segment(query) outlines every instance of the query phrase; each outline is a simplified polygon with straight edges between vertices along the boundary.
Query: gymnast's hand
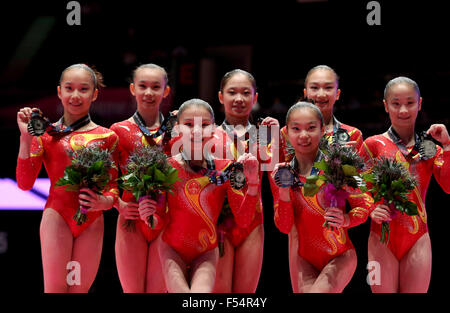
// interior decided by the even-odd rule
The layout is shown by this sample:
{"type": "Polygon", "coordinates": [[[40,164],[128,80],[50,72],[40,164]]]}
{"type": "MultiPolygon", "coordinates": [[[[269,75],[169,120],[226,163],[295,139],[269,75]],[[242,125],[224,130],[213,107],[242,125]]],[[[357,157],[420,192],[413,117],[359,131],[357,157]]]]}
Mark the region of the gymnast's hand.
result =
{"type": "Polygon", "coordinates": [[[333,207],[329,207],[326,211],[324,217],[325,219],[328,223],[328,225],[333,226],[339,228],[343,227],[347,227],[350,223],[350,219],[348,215],[348,214],[343,213],[343,211],[339,208],[333,207]]]}
{"type": "Polygon", "coordinates": [[[101,211],[110,209],[113,205],[114,200],[112,196],[104,196],[95,192],[88,188],[81,188],[79,195],[79,204],[84,207],[91,211],[101,211]]]}
{"type": "Polygon", "coordinates": [[[274,126],[278,126],[279,128],[279,121],[276,119],[269,116],[269,117],[264,118],[260,125],[264,125],[270,127],[274,126]]]}
{"type": "Polygon", "coordinates": [[[370,214],[371,219],[378,224],[380,224],[383,222],[390,222],[391,220],[390,214],[390,210],[388,206],[381,204],[380,204],[375,207],[375,208],[370,214]]]}
{"type": "Polygon", "coordinates": [[[17,122],[21,135],[22,138],[26,139],[30,139],[33,137],[28,131],[27,127],[31,117],[32,109],[33,108],[25,107],[21,109],[20,109],[17,114],[17,122]]]}
{"type": "Polygon", "coordinates": [[[426,133],[431,135],[434,139],[442,143],[444,148],[445,149],[446,149],[450,148],[450,137],[445,125],[441,124],[432,124],[426,133]]]}
{"type": "MultiPolygon", "coordinates": [[[[290,200],[290,195],[289,190],[290,192],[290,187],[279,187],[278,185],[279,191],[279,195],[281,200],[287,202],[291,201],[290,200]]],[[[275,181],[275,176],[278,172],[279,168],[285,167],[289,165],[289,163],[287,162],[280,162],[282,163],[278,163],[274,166],[274,170],[270,174],[273,181],[275,181]]]]}
{"type": "Polygon", "coordinates": [[[244,174],[246,177],[248,186],[249,185],[258,185],[259,183],[259,173],[258,168],[259,164],[257,159],[256,158],[256,157],[249,153],[244,153],[237,161],[243,164],[244,174]]]}
{"type": "Polygon", "coordinates": [[[118,209],[120,215],[121,215],[126,219],[131,220],[135,220],[140,218],[139,210],[138,207],[139,207],[138,203],[134,202],[126,202],[120,199],[118,201],[119,204],[117,209],[118,209]]]}
{"type": "MultiPolygon", "coordinates": [[[[148,198],[145,199],[140,201],[138,207],[140,218],[148,224],[149,218],[151,216],[155,214],[156,212],[157,203],[155,200],[148,198]]],[[[158,219],[153,219],[156,220],[158,219]]]]}

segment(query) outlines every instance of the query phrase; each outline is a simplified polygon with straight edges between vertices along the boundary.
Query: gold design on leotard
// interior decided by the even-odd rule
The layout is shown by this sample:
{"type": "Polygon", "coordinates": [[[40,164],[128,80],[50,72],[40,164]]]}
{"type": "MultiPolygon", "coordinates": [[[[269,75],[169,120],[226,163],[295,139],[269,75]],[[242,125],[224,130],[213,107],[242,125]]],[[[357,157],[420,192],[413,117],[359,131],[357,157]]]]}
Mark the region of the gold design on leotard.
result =
{"type": "Polygon", "coordinates": [[[35,148],[37,149],[30,152],[30,157],[38,157],[42,155],[43,153],[43,145],[41,137],[37,137],[38,146],[35,148]]]}
{"type": "Polygon", "coordinates": [[[359,194],[351,194],[350,193],[349,198],[363,198],[364,202],[367,203],[374,203],[374,201],[372,197],[366,193],[361,193],[359,194]]]}
{"type": "Polygon", "coordinates": [[[343,229],[341,228],[334,228],[330,227],[328,228],[324,227],[323,234],[325,239],[327,240],[330,245],[332,249],[328,254],[333,255],[337,253],[338,249],[338,244],[344,245],[347,241],[345,233],[343,229]]]}
{"type": "Polygon", "coordinates": [[[108,132],[110,133],[92,134],[88,133],[82,134],[77,134],[73,135],[70,139],[70,144],[73,150],[78,150],[86,146],[89,142],[94,140],[106,138],[114,134],[114,132],[108,132]]]}
{"type": "Polygon", "coordinates": [[[417,216],[410,216],[411,219],[413,224],[413,229],[411,230],[410,228],[409,233],[414,234],[416,234],[418,232],[419,228],[417,216]]]}
{"type": "Polygon", "coordinates": [[[208,177],[202,176],[204,177],[195,178],[188,181],[185,186],[185,194],[190,203],[195,211],[203,220],[207,226],[207,229],[201,229],[199,232],[198,238],[202,247],[201,252],[205,251],[208,247],[208,243],[213,244],[217,241],[217,237],[215,224],[213,222],[207,215],[202,208],[200,202],[200,196],[201,192],[210,182],[208,177]],[[192,188],[195,183],[196,188],[192,188]]]}
{"type": "Polygon", "coordinates": [[[363,146],[371,159],[373,159],[373,154],[370,150],[366,143],[364,142],[363,141],[363,146]]]}
{"type": "Polygon", "coordinates": [[[355,217],[363,218],[363,217],[368,214],[368,210],[365,209],[361,207],[355,207],[349,212],[355,217]]]}
{"type": "Polygon", "coordinates": [[[257,213],[261,213],[262,209],[262,205],[260,200],[258,199],[257,203],[256,204],[256,211],[257,213]]]}
{"type": "MultiPolygon", "coordinates": [[[[353,141],[357,141],[357,143],[360,139],[362,135],[360,132],[359,136],[353,141]]],[[[352,136],[356,131],[356,129],[352,129],[354,130],[350,131],[349,135],[352,136]]]]}
{"type": "MultiPolygon", "coordinates": [[[[344,230],[341,228],[335,228],[329,227],[328,229],[324,227],[323,233],[324,239],[328,242],[332,249],[332,251],[327,253],[331,255],[336,254],[338,249],[337,244],[345,244],[347,240],[344,230]]],[[[320,193],[320,191],[312,197],[308,197],[303,194],[303,187],[302,190],[302,196],[309,206],[311,208],[323,216],[325,215],[325,211],[319,204],[317,198],[320,193]]],[[[324,185],[324,181],[318,180],[320,186],[324,185]]]]}
{"type": "MultiPolygon", "coordinates": [[[[318,193],[312,197],[306,196],[303,194],[304,190],[302,187],[301,192],[302,190],[302,196],[303,198],[311,208],[320,214],[323,215],[325,214],[325,210],[320,206],[318,202],[317,197],[320,194],[318,193]]],[[[319,179],[317,182],[321,181],[323,183],[324,182],[319,179]]]]}
{"type": "Polygon", "coordinates": [[[398,150],[395,155],[395,158],[398,163],[402,164],[405,168],[409,170],[410,169],[410,165],[409,163],[404,156],[400,151],[401,150],[398,150]]]}
{"type": "Polygon", "coordinates": [[[442,166],[444,163],[442,158],[443,154],[443,149],[441,149],[439,154],[434,160],[434,165],[438,166],[442,166]]]}
{"type": "Polygon", "coordinates": [[[417,187],[417,185],[414,189],[414,194],[415,194],[417,198],[417,202],[414,202],[417,204],[418,212],[419,215],[422,221],[426,224],[427,222],[427,217],[424,203],[420,195],[420,193],[417,187]]]}

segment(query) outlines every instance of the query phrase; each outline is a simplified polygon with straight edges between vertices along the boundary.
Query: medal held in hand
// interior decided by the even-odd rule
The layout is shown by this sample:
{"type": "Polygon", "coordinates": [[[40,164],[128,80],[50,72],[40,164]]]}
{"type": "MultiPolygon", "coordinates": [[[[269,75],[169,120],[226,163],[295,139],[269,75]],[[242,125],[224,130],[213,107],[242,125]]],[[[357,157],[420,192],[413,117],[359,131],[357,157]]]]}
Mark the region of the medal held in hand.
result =
{"type": "Polygon", "coordinates": [[[274,177],[275,182],[277,186],[285,188],[290,187],[294,190],[297,190],[304,185],[299,179],[298,168],[298,160],[294,157],[290,163],[283,166],[279,167],[277,172],[274,177]]]}
{"type": "Polygon", "coordinates": [[[279,167],[277,172],[274,177],[276,185],[284,188],[292,186],[294,182],[294,174],[290,166],[286,165],[287,166],[279,167]]]}
{"type": "Polygon", "coordinates": [[[435,156],[436,152],[437,152],[436,145],[432,139],[431,135],[427,134],[425,133],[427,132],[423,132],[418,136],[420,137],[419,152],[421,159],[426,160],[427,160],[435,156]]]}
{"type": "Polygon", "coordinates": [[[346,129],[340,128],[333,134],[333,142],[338,144],[340,145],[344,145],[348,142],[350,141],[350,136],[347,131],[346,129]]]}
{"type": "Polygon", "coordinates": [[[232,166],[231,172],[230,175],[230,183],[232,187],[233,188],[238,190],[243,188],[244,187],[246,183],[246,179],[245,175],[243,171],[243,166],[241,163],[235,162],[232,166]]]}
{"type": "Polygon", "coordinates": [[[42,136],[45,132],[50,124],[50,122],[48,118],[44,117],[42,111],[38,109],[34,109],[31,114],[31,117],[27,127],[29,133],[34,136],[42,136]]]}

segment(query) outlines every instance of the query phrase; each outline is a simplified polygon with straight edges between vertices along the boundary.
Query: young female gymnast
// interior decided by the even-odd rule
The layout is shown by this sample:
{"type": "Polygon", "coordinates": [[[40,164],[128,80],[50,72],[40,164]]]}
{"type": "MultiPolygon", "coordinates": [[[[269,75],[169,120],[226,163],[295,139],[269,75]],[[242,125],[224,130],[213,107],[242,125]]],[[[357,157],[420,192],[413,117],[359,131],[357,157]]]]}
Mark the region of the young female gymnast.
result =
{"type": "Polygon", "coordinates": [[[419,216],[411,216],[404,214],[392,215],[388,207],[381,204],[377,206],[370,215],[372,220],[368,244],[368,261],[375,261],[380,263],[381,278],[380,285],[371,285],[372,292],[427,292],[430,283],[432,259],[431,244],[427,224],[427,215],[425,207],[425,197],[432,174],[446,193],[450,193],[450,137],[444,124],[432,124],[426,132],[436,140],[442,143],[442,148],[424,136],[420,136],[415,131],[415,125],[418,114],[422,106],[422,100],[417,82],[405,77],[397,77],[387,83],[384,93],[384,107],[390,118],[391,126],[386,133],[366,138],[360,152],[370,165],[371,160],[381,156],[395,159],[405,165],[418,181],[417,187],[409,194],[409,199],[417,204],[419,216]],[[389,240],[387,244],[380,242],[381,226],[382,221],[389,222],[390,228],[389,240]]]}
{"type": "MultiPolygon", "coordinates": [[[[294,292],[342,292],[351,279],[356,268],[357,259],[355,250],[348,236],[347,229],[358,225],[365,221],[373,206],[373,199],[366,194],[350,194],[348,201],[352,209],[349,213],[344,213],[343,208],[337,207],[328,207],[323,186],[321,186],[318,193],[312,197],[304,195],[303,188],[279,187],[275,184],[274,179],[280,167],[285,166],[287,162],[276,164],[271,177],[271,185],[274,197],[275,223],[281,232],[289,234],[293,225],[298,235],[295,247],[290,246],[291,252],[298,255],[294,258],[290,257],[290,271],[292,280],[294,292]],[[324,220],[328,222],[329,227],[323,227],[324,220]]],[[[299,102],[290,108],[286,116],[287,135],[295,153],[294,157],[288,164],[296,170],[300,181],[304,183],[311,173],[320,174],[319,170],[314,167],[314,162],[319,161],[323,156],[319,149],[319,143],[325,131],[325,127],[321,112],[316,106],[306,102],[299,102]]]]}
{"type": "Polygon", "coordinates": [[[62,71],[57,93],[64,108],[64,115],[57,123],[63,132],[50,135],[46,132],[41,137],[34,137],[29,134],[27,128],[33,108],[21,108],[17,115],[17,120],[21,135],[16,174],[19,187],[24,190],[31,189],[38,175],[43,162],[51,182],[49,194],[42,216],[40,233],[45,292],[88,292],[97,274],[101,256],[104,226],[102,211],[110,209],[118,195],[118,191],[115,182],[118,170],[111,170],[111,181],[102,195],[84,187],[80,192],[66,191],[64,186],[54,187],[55,182],[64,175],[65,167],[71,163],[69,153],[87,146],[97,145],[116,154],[117,136],[113,131],[95,124],[89,117],[89,110],[92,102],[96,100],[98,93],[98,87],[102,85],[102,77],[85,64],[75,64],[62,71]],[[67,278],[73,260],[80,264],[80,280],[69,284],[67,278]],[[87,221],[81,225],[77,225],[73,217],[80,204],[88,208],[87,221]]]}
{"type": "MultiPolygon", "coordinates": [[[[234,162],[227,160],[212,159],[210,150],[214,133],[214,114],[209,104],[199,99],[193,99],[181,104],[177,114],[177,130],[181,134],[182,152],[168,159],[171,165],[177,169],[180,181],[176,182],[174,193],[167,196],[168,210],[168,223],[163,232],[160,253],[166,285],[169,292],[212,292],[216,276],[216,266],[218,257],[217,240],[217,221],[226,195],[232,211],[238,224],[242,227],[248,227],[255,215],[259,182],[257,158],[245,153],[238,161],[243,164],[243,169],[248,187],[244,193],[231,187],[230,180],[222,179],[227,170],[234,162]]],[[[150,214],[154,214],[156,207],[156,202],[152,200],[147,200],[140,203],[139,208],[142,219],[146,220],[150,214]]]]}

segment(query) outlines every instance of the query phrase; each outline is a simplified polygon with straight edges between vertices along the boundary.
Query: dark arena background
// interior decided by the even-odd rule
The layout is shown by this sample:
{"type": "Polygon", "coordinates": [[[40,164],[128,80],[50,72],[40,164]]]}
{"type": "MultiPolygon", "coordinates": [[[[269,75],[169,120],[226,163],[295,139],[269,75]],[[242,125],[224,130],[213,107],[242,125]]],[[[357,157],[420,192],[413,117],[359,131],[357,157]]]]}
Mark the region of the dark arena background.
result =
{"type": "MultiPolygon", "coordinates": [[[[224,119],[217,95],[220,80],[224,73],[235,68],[245,69],[255,75],[259,94],[258,103],[252,118],[274,116],[284,127],[286,110],[303,95],[304,76],[314,65],[325,64],[334,68],[340,77],[341,98],[334,104],[337,119],[361,129],[365,138],[385,131],[390,123],[382,105],[383,91],[388,80],[399,75],[407,76],[418,82],[423,99],[423,105],[417,121],[417,130],[426,130],[432,123],[442,123],[449,127],[450,58],[448,9],[441,1],[376,1],[380,6],[381,25],[369,25],[367,19],[372,10],[367,8],[369,1],[328,1],[324,0],[250,1],[219,0],[213,1],[93,1],[78,1],[81,7],[81,25],[68,25],[68,1],[48,2],[39,1],[2,4],[0,78],[1,189],[0,196],[0,287],[2,297],[10,293],[42,294],[43,290],[39,227],[46,190],[36,186],[32,193],[14,190],[15,171],[19,142],[16,113],[23,106],[39,106],[53,122],[62,115],[62,107],[55,93],[61,71],[72,63],[86,63],[95,66],[104,76],[107,87],[100,91],[99,98],[91,107],[91,117],[97,123],[107,127],[130,116],[137,108],[128,88],[131,72],[138,64],[155,63],[167,68],[172,92],[161,108],[165,114],[189,98],[197,97],[208,101],[215,109],[217,122],[224,119]]],[[[263,184],[265,240],[263,266],[257,293],[268,297],[281,297],[281,302],[292,294],[288,267],[287,236],[275,229],[271,191],[265,174],[263,184]]],[[[442,294],[448,291],[448,221],[449,198],[433,178],[429,186],[426,202],[433,252],[433,267],[429,294],[442,294]]],[[[105,231],[102,257],[97,277],[91,289],[94,294],[122,294],[114,257],[114,247],[117,210],[105,211],[105,231]]],[[[358,255],[358,266],[354,277],[343,293],[358,295],[371,294],[366,280],[368,222],[348,231],[358,255]]],[[[39,177],[46,178],[44,166],[39,177]]]]}

